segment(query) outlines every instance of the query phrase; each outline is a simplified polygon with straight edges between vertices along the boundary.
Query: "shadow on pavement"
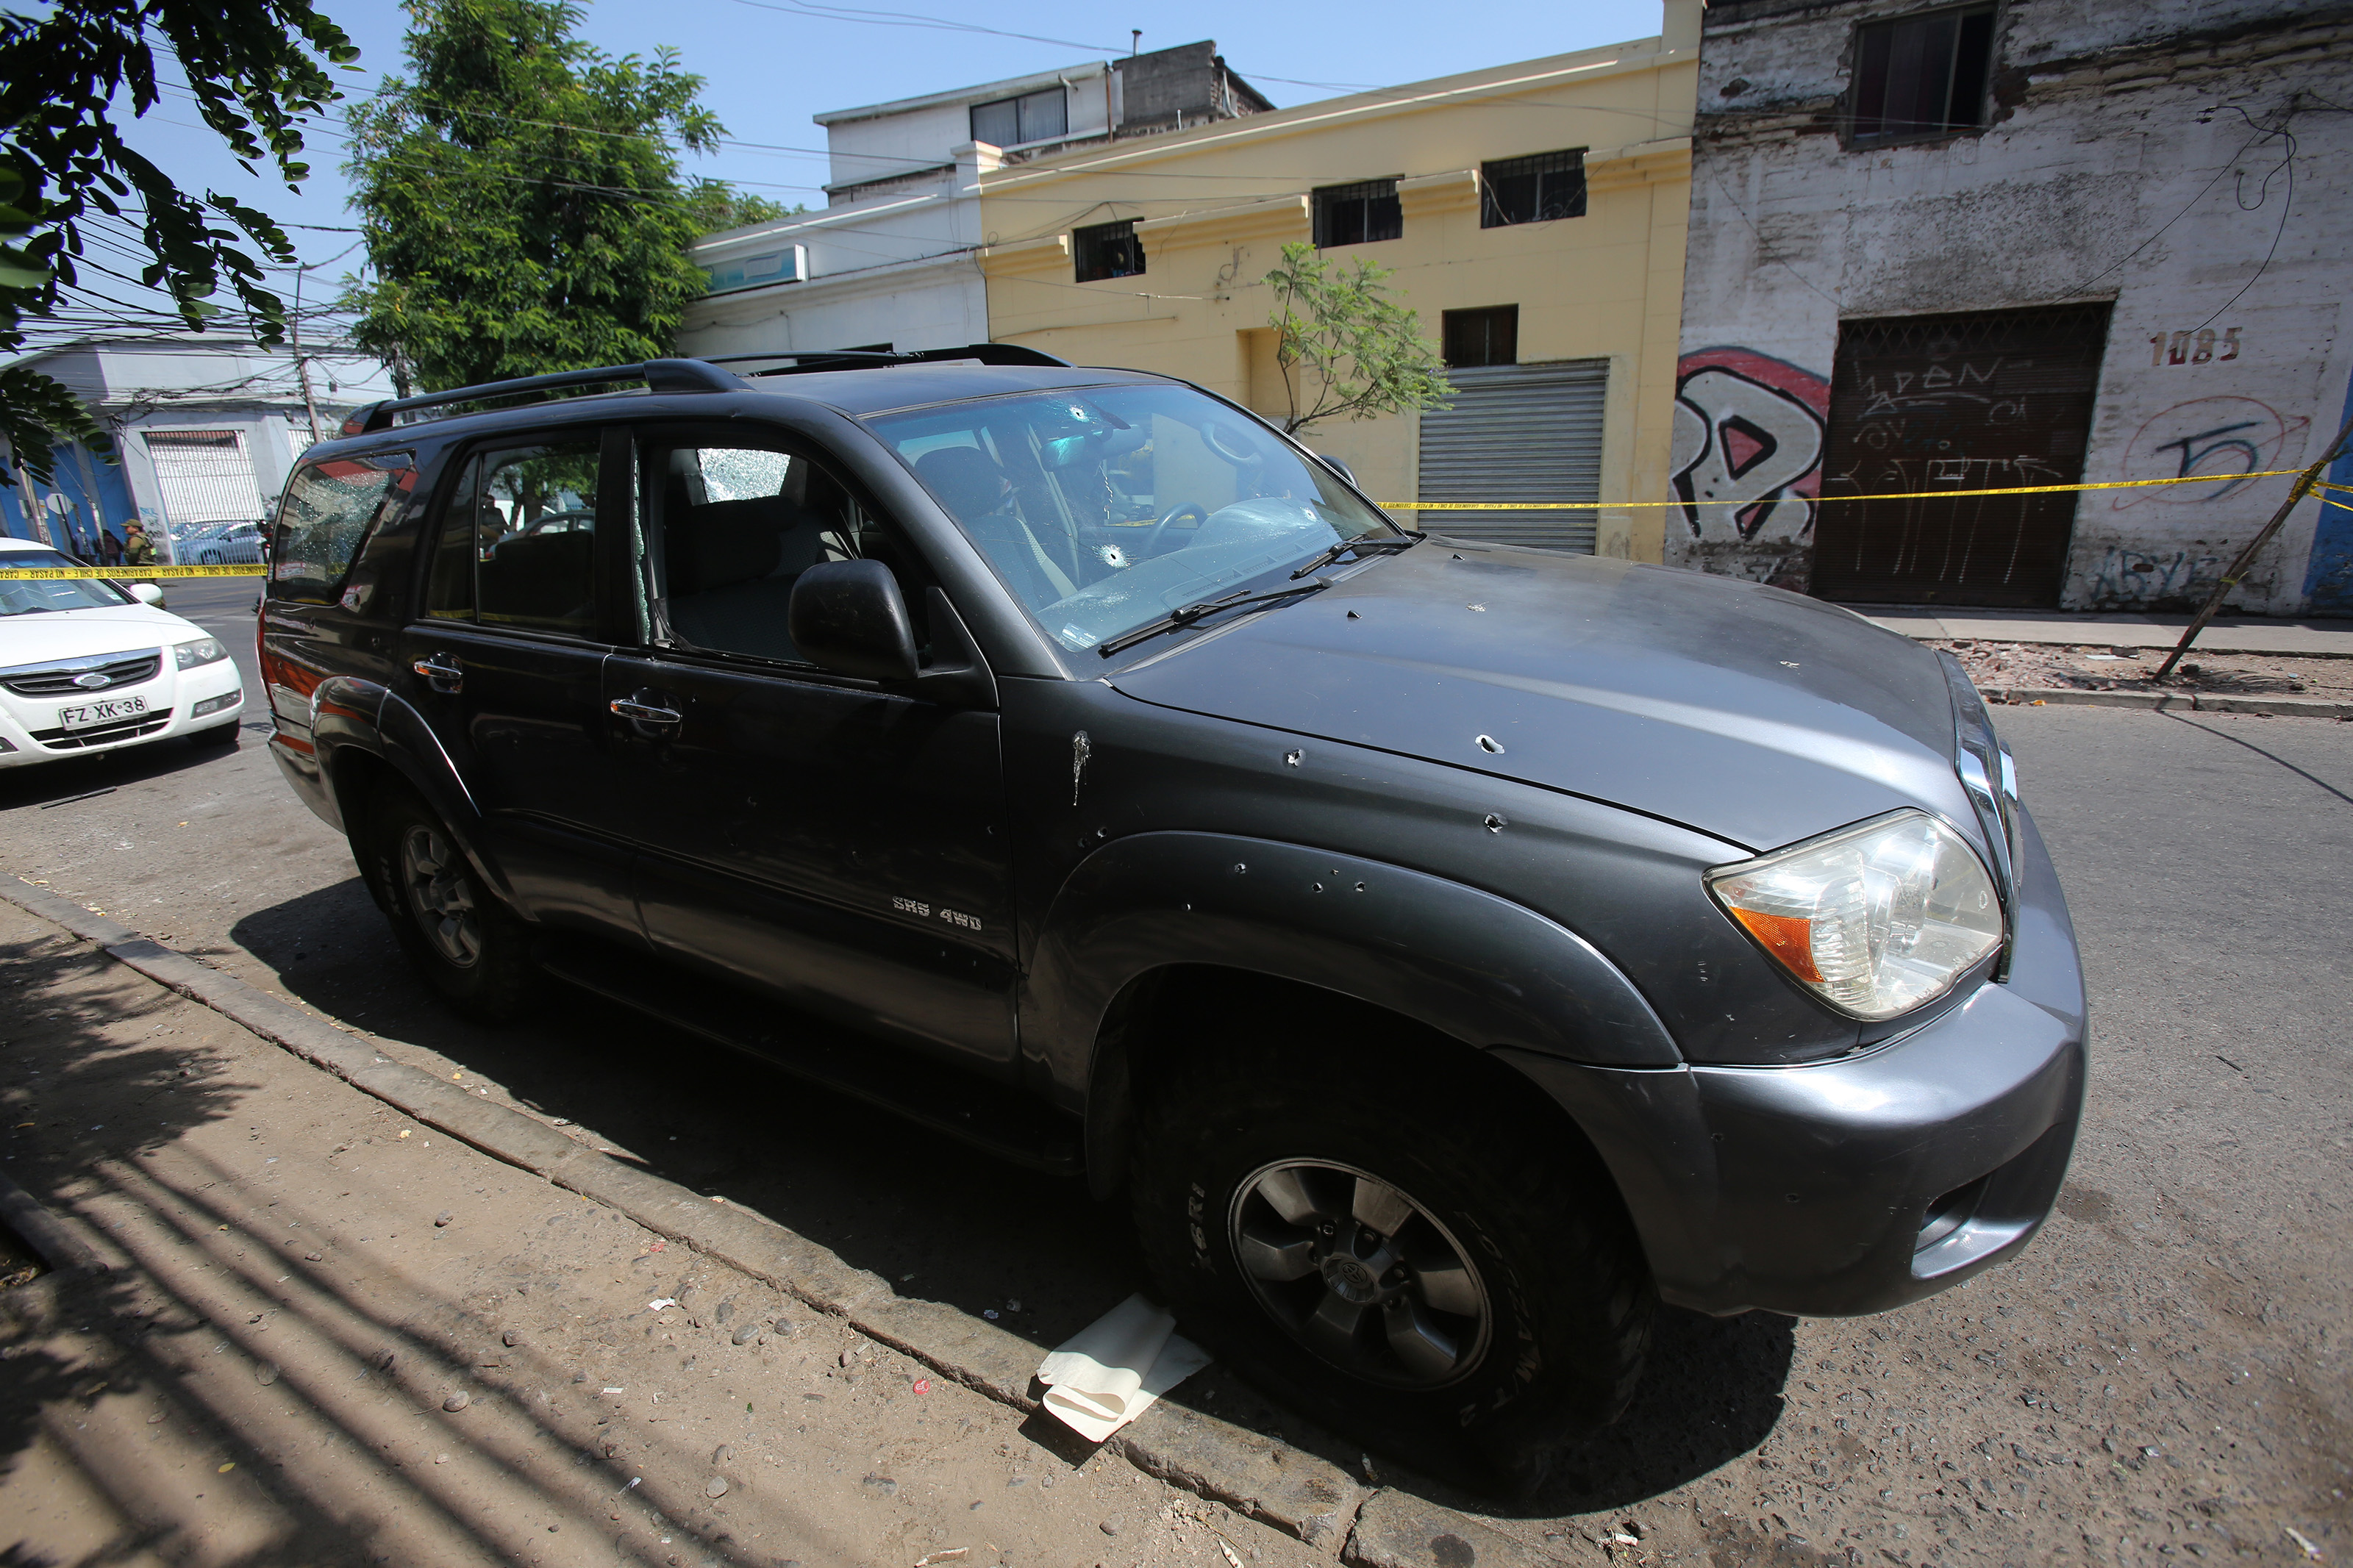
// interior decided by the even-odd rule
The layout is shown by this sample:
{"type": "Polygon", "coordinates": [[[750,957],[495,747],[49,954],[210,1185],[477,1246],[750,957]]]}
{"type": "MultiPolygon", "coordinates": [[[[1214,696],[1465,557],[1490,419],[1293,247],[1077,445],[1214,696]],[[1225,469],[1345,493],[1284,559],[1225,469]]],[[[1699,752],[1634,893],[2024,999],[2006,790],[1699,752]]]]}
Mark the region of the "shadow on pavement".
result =
{"type": "MultiPolygon", "coordinates": [[[[233,748],[196,746],[179,737],[84,755],[63,754],[35,763],[0,769],[0,813],[51,807],[64,811],[92,794],[192,770],[235,752],[233,748]]],[[[240,748],[258,748],[265,743],[270,725],[248,720],[240,724],[240,748]]]]}
{"type": "MultiPolygon", "coordinates": [[[[0,1297],[0,1475],[42,1501],[40,1526],[96,1536],[87,1554],[60,1559],[27,1544],[28,1510],[0,1528],[0,1565],[198,1560],[248,1568],[342,1563],[533,1562],[548,1533],[576,1531],[620,1563],[679,1563],[665,1530],[686,1537],[698,1563],[763,1564],[782,1561],[731,1540],[698,1495],[668,1495],[654,1472],[682,1478],[709,1470],[692,1444],[631,1427],[632,1459],[649,1484],[622,1493],[591,1405],[575,1399],[555,1409],[540,1389],[576,1384],[571,1363],[530,1343],[485,1364],[480,1347],[496,1333],[445,1278],[331,1243],[330,1193],[314,1182],[263,1205],[256,1177],[223,1166],[185,1141],[205,1127],[261,1112],[259,1086],[237,1079],[201,1044],[121,1044],[122,1026],[181,1009],[182,998],[160,990],[132,1012],[42,986],[43,977],[86,978],[112,962],[54,937],[0,944],[0,981],[11,1001],[6,1164],[18,1181],[59,1213],[77,1213],[116,1258],[106,1274],[48,1273],[0,1297]],[[458,1422],[440,1417],[447,1391],[467,1385],[491,1394],[458,1422]]],[[[856,1560],[818,1521],[794,1519],[799,1543],[829,1562],[856,1560]]]]}
{"type": "MultiPolygon", "coordinates": [[[[357,877],[245,917],[232,931],[237,944],[272,966],[289,994],[379,1036],[400,1060],[464,1072],[540,1120],[570,1122],[593,1146],[771,1218],[891,1281],[902,1294],[944,1301],[975,1316],[988,1312],[1046,1352],[1144,1283],[1124,1205],[1096,1205],[1078,1183],[1018,1169],[749,1058],[555,984],[547,988],[539,1017],[493,1029],[449,1012],[415,975],[357,877]]],[[[1792,1322],[1761,1315],[1725,1321],[1664,1310],[1642,1392],[1623,1421],[1569,1455],[1535,1498],[1507,1505],[1383,1464],[1382,1480],[1452,1507],[1531,1518],[1615,1509],[1669,1490],[1757,1447],[1778,1420],[1791,1355],[1792,1322]]],[[[1362,1447],[1285,1411],[1220,1367],[1212,1367],[1169,1397],[1362,1472],[1362,1447]]]]}

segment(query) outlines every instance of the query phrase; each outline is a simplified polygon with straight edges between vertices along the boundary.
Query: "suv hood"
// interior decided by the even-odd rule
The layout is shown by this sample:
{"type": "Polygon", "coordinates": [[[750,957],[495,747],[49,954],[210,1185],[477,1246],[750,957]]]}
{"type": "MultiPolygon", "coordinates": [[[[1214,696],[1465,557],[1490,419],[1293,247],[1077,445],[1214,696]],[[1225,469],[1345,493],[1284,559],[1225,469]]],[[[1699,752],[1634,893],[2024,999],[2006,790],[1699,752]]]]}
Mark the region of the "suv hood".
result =
{"type": "Polygon", "coordinates": [[[1414,549],[1368,563],[1310,599],[1242,618],[1113,676],[1111,685],[1136,700],[1485,772],[1633,809],[1761,852],[1904,805],[1926,806],[1977,839],[1976,819],[1955,773],[1953,699],[1935,653],[1832,605],[1738,580],[1622,562],[1430,538],[1414,549]]]}

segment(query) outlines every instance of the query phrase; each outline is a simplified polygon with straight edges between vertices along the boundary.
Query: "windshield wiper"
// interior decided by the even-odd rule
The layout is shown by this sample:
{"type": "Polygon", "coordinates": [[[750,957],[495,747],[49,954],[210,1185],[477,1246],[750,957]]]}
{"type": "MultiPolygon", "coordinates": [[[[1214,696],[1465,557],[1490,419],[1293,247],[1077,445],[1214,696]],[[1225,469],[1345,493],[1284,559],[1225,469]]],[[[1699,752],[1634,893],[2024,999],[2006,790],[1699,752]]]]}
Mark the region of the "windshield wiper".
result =
{"type": "Polygon", "coordinates": [[[1292,580],[1296,580],[1334,563],[1343,555],[1353,552],[1402,550],[1420,542],[1422,535],[1417,533],[1409,537],[1395,539],[1360,537],[1340,541],[1317,555],[1291,574],[1292,580]]]}
{"type": "Polygon", "coordinates": [[[1332,585],[1317,580],[1296,586],[1255,594],[1240,592],[1214,600],[1205,601],[1181,607],[1158,620],[1145,625],[1099,645],[1097,652],[1106,658],[1127,647],[1162,633],[1186,627],[1208,616],[1225,610],[1314,593],[1332,585]]]}

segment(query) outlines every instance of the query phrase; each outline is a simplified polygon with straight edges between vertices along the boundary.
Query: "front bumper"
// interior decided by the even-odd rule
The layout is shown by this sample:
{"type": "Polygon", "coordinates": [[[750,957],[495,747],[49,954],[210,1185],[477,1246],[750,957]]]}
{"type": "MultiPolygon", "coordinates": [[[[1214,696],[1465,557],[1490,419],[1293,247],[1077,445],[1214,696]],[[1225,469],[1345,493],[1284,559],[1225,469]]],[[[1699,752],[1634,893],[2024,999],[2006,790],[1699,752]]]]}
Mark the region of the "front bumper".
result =
{"type": "Polygon", "coordinates": [[[2085,1079],[2085,1010],[2079,955],[2054,869],[2031,818],[2024,823],[2026,877],[2010,973],[1917,1030],[1856,1056],[1796,1068],[1696,1067],[1649,1071],[1594,1068],[1517,1051],[1498,1052],[1551,1093],[1579,1122],[1619,1182],[1664,1300],[1716,1314],[1757,1309],[1833,1317],[1886,1310],[1950,1287],[2025,1248],[2058,1197],[2080,1119],[2085,1079]]]}
{"type": "Polygon", "coordinates": [[[124,721],[69,732],[57,727],[58,710],[73,700],[65,696],[25,697],[0,691],[0,768],[30,765],[171,739],[240,721],[243,712],[242,679],[233,660],[226,658],[186,670],[174,669],[167,651],[158,679],[101,693],[104,699],[138,696],[146,701],[146,711],[124,721]]]}

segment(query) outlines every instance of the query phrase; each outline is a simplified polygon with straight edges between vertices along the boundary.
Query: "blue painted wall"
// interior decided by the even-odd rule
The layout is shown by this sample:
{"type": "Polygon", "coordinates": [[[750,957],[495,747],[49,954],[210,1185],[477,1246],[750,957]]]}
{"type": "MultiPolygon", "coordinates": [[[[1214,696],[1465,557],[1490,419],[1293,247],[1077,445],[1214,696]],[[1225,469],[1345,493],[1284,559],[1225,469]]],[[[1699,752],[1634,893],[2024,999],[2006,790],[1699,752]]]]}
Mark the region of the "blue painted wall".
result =
{"type": "MultiPolygon", "coordinates": [[[[2316,615],[2353,616],[2353,495],[2340,491],[2321,491],[2322,503],[2305,585],[2310,613],[2316,615]]],[[[2327,477],[2336,485],[2353,486],[2353,450],[2333,462],[2327,477]]],[[[2353,419],[2353,384],[2348,384],[2346,408],[2339,420],[2353,419]]]]}
{"type": "Polygon", "coordinates": [[[21,479],[16,484],[0,488],[0,528],[12,537],[37,540],[38,532],[28,522],[25,510],[25,491],[21,479]]]}
{"type": "MultiPolygon", "coordinates": [[[[69,531],[75,536],[73,548],[94,550],[94,526],[101,525],[121,539],[126,524],[139,517],[121,466],[86,449],[75,442],[54,448],[54,483],[41,488],[44,497],[52,491],[63,496],[74,509],[69,516],[60,517],[52,510],[53,530],[61,539],[69,531]]],[[[27,492],[22,482],[0,489],[0,530],[11,536],[37,540],[43,536],[29,516],[27,492]]]]}

